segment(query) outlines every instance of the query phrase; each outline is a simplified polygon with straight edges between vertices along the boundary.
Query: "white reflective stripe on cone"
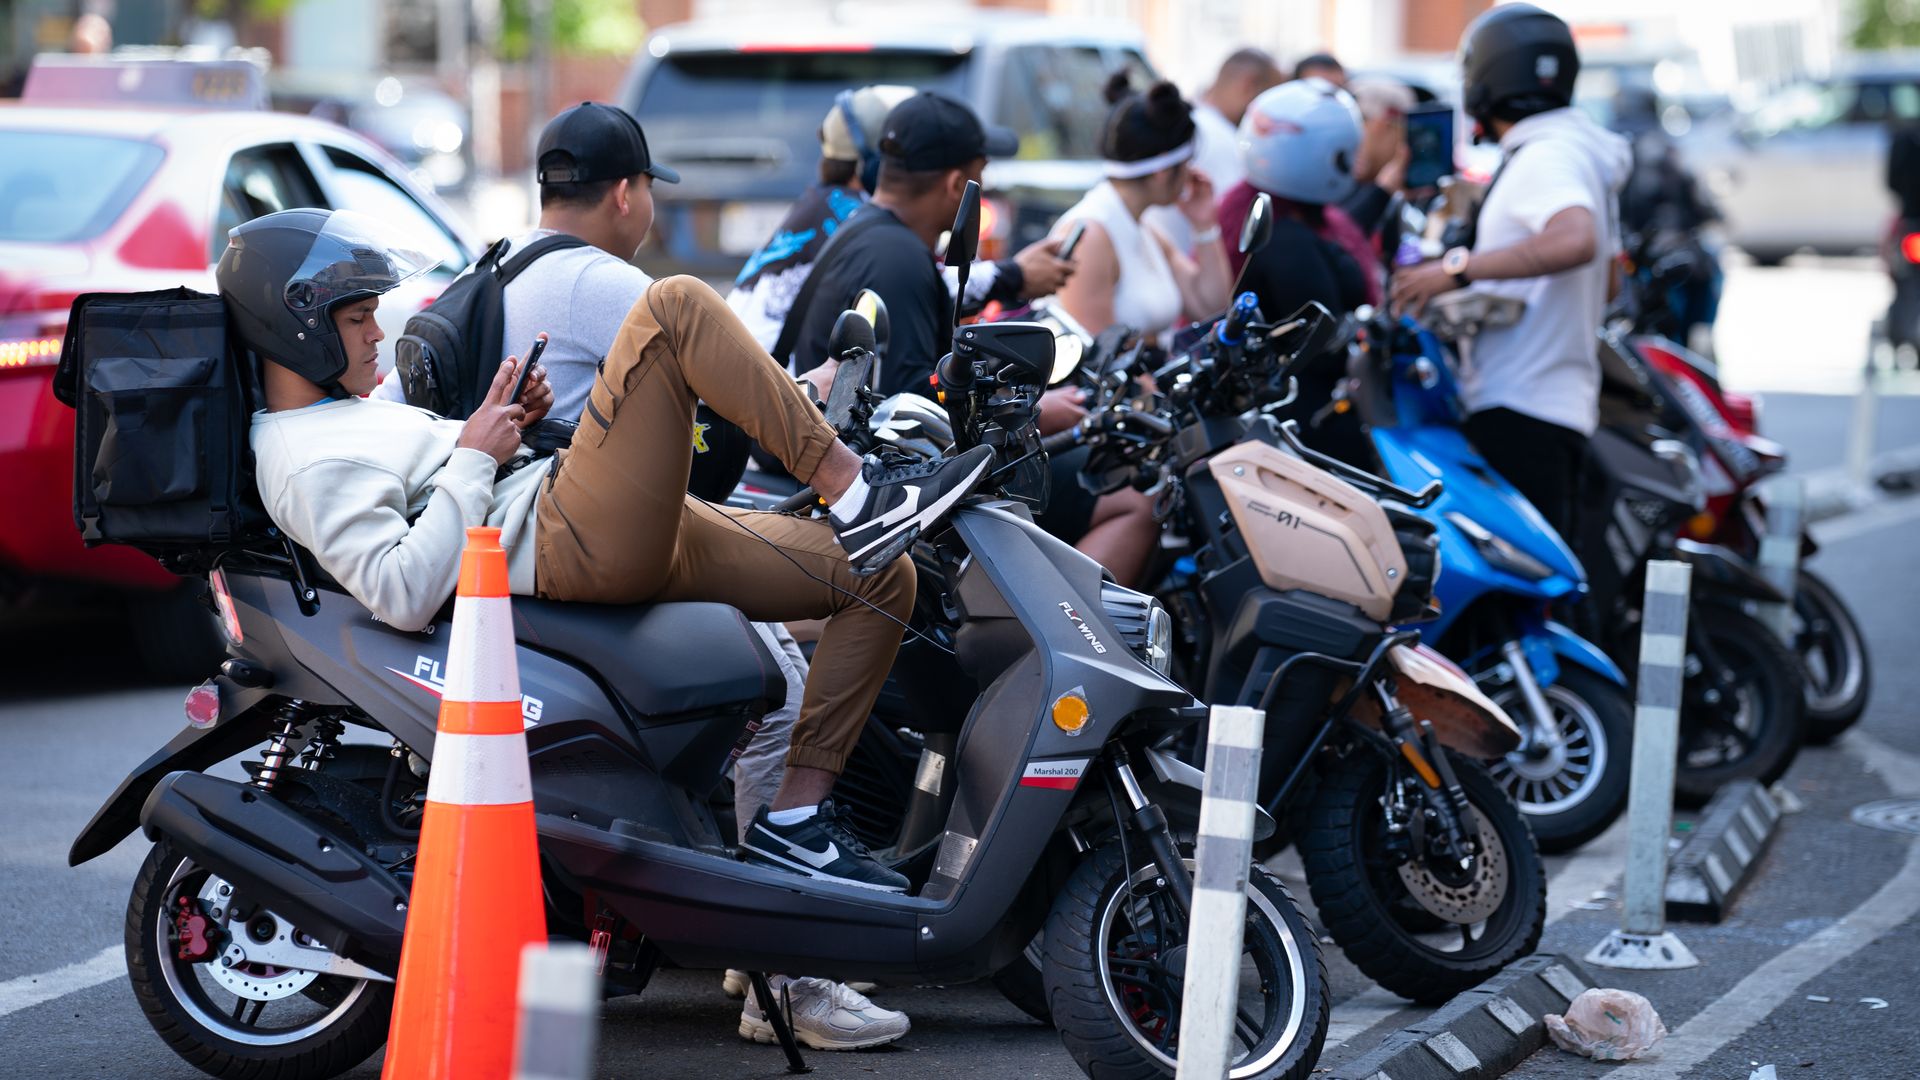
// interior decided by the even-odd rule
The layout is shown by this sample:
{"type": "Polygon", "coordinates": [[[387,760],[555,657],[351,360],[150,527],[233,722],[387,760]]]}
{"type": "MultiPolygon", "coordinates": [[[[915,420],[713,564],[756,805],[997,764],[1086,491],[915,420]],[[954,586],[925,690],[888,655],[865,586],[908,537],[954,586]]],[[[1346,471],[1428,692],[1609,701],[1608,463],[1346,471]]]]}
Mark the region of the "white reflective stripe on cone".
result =
{"type": "Polygon", "coordinates": [[[461,597],[456,600],[442,694],[445,701],[490,702],[521,701],[510,599],[506,597],[461,597]]]}
{"type": "Polygon", "coordinates": [[[427,792],[429,801],[452,805],[507,805],[532,801],[525,735],[521,733],[476,735],[441,732],[435,739],[427,792]]]}

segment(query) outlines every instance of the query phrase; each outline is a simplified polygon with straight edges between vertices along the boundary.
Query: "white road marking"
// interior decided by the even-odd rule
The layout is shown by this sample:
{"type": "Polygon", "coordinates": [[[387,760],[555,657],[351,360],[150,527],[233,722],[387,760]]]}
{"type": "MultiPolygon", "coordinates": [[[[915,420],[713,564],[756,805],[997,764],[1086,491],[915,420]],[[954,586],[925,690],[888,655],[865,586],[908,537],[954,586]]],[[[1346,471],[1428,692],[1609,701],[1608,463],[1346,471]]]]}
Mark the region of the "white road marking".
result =
{"type": "MultiPolygon", "coordinates": [[[[1663,1044],[1658,1062],[1630,1066],[1634,1080],[1675,1080],[1772,1013],[1806,983],[1920,913],[1920,843],[1911,844],[1899,871],[1868,899],[1836,922],[1758,967],[1678,1028],[1663,1044]]],[[[1846,747],[1872,771],[1880,774],[1894,796],[1920,795],[1920,759],[1887,745],[1856,729],[1848,734],[1846,747]]]]}
{"type": "Polygon", "coordinates": [[[89,959],[39,974],[18,977],[0,984],[0,1017],[27,1009],[126,975],[123,945],[116,945],[105,949],[89,959]]]}
{"type": "Polygon", "coordinates": [[[1920,516],[1920,498],[1908,497],[1874,504],[1861,510],[1814,524],[1811,530],[1815,539],[1823,545],[1845,541],[1885,528],[1910,523],[1920,516]]]}
{"type": "Polygon", "coordinates": [[[1382,988],[1374,986],[1335,1005],[1325,1043],[1325,1051],[1331,1051],[1402,1010],[1417,1008],[1413,1004],[1382,988]]]}

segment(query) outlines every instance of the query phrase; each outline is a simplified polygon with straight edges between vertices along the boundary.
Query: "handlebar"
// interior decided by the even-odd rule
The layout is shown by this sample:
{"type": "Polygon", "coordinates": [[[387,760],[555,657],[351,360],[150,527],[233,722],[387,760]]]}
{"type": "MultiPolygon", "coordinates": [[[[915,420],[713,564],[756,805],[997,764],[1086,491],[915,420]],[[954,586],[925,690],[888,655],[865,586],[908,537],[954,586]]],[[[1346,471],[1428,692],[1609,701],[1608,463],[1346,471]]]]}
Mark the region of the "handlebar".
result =
{"type": "Polygon", "coordinates": [[[1299,421],[1290,419],[1279,424],[1280,436],[1296,454],[1310,463],[1371,494],[1387,497],[1419,509],[1429,507],[1443,492],[1443,484],[1437,480],[1431,481],[1415,493],[1389,481],[1307,447],[1298,436],[1299,421]]]}

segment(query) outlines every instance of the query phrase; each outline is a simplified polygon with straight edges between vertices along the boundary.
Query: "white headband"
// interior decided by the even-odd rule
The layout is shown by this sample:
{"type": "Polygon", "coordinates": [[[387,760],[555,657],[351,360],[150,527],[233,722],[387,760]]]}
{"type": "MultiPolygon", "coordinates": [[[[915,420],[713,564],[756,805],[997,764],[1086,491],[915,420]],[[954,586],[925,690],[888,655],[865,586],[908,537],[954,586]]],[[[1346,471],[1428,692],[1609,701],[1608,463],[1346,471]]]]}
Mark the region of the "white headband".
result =
{"type": "Polygon", "coordinates": [[[1173,149],[1153,157],[1132,161],[1106,160],[1105,165],[1105,174],[1108,178],[1121,179],[1131,179],[1144,177],[1186,161],[1192,157],[1195,149],[1192,139],[1173,149]]]}

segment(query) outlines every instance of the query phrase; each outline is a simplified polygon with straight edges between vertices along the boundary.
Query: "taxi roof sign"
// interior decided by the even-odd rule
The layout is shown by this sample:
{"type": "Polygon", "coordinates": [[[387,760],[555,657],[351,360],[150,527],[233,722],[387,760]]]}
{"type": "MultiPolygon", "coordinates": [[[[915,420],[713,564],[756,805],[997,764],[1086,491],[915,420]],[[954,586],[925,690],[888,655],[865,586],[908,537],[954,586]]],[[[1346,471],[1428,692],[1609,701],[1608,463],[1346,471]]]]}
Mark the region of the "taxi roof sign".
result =
{"type": "Polygon", "coordinates": [[[189,59],[176,56],[147,54],[95,56],[42,53],[35,57],[20,99],[35,104],[90,104],[257,110],[269,107],[265,73],[260,63],[248,58],[189,59]]]}

